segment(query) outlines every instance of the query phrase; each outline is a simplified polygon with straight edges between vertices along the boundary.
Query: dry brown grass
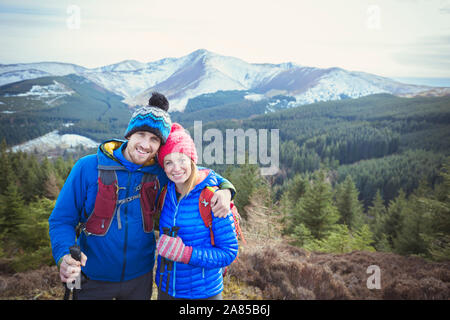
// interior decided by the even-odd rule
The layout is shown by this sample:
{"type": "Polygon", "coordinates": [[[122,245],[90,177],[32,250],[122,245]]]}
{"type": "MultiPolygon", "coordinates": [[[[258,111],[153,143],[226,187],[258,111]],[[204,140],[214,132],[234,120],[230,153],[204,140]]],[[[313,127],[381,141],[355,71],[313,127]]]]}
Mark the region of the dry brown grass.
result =
{"type": "Polygon", "coordinates": [[[334,254],[314,253],[286,244],[285,240],[281,237],[280,226],[274,213],[274,208],[267,208],[258,204],[263,203],[263,199],[254,196],[251,203],[247,209],[249,220],[243,223],[244,233],[248,243],[240,248],[239,259],[228,269],[231,276],[242,283],[246,283],[248,287],[254,287],[261,291],[261,298],[266,299],[414,299],[439,299],[448,300],[450,296],[450,262],[444,263],[433,263],[417,257],[405,257],[390,253],[356,251],[344,254],[334,254]],[[366,271],[371,264],[379,266],[381,274],[381,289],[367,289],[367,279],[372,275],[366,271]]]}
{"type": "Polygon", "coordinates": [[[56,266],[50,267],[46,266],[39,269],[21,273],[0,275],[0,299],[12,299],[31,300],[35,299],[44,300],[49,300],[62,299],[64,294],[64,290],[60,280],[56,266]]]}
{"type": "Polygon", "coordinates": [[[279,244],[273,245],[268,244],[265,249],[248,250],[240,256],[239,260],[230,267],[230,275],[260,289],[262,293],[262,298],[267,299],[349,299],[352,298],[342,279],[334,275],[328,267],[315,265],[307,262],[308,254],[303,250],[286,245],[279,244]]]}

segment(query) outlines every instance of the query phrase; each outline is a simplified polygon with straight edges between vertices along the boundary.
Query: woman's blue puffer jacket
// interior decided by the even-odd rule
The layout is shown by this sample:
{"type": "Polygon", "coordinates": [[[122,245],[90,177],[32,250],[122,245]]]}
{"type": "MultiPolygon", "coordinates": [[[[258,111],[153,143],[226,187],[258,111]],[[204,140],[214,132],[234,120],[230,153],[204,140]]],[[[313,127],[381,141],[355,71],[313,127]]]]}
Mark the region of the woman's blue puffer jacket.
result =
{"type": "MultiPolygon", "coordinates": [[[[173,268],[170,272],[167,265],[162,276],[161,290],[168,293],[172,297],[188,299],[204,299],[221,293],[223,289],[223,283],[222,268],[232,263],[237,256],[238,246],[233,217],[231,212],[224,218],[217,218],[213,216],[212,228],[214,236],[215,245],[211,246],[211,238],[209,229],[205,226],[199,211],[199,196],[204,187],[218,185],[215,176],[209,173],[205,179],[194,187],[195,188],[178,202],[174,183],[169,181],[167,192],[161,214],[159,225],[161,234],[164,227],[171,228],[175,225],[179,227],[178,233],[185,245],[193,247],[191,258],[188,264],[173,262],[173,268]],[[169,272],[170,273],[168,292],[166,288],[169,272]]],[[[158,286],[161,277],[160,272],[161,256],[158,256],[158,260],[155,281],[158,286]]]]}

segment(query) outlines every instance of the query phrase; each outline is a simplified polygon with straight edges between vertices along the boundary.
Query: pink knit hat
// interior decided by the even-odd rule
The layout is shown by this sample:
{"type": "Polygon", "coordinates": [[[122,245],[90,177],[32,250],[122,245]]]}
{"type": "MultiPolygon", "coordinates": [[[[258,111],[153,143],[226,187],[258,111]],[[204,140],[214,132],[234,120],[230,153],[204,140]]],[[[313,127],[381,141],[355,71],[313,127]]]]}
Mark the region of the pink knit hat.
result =
{"type": "Polygon", "coordinates": [[[195,145],[192,139],[189,134],[185,132],[184,128],[178,123],[173,123],[171,129],[170,133],[165,144],[160,147],[158,155],[158,161],[162,168],[164,168],[163,160],[166,155],[176,152],[184,154],[194,161],[196,164],[198,159],[196,150],[195,145]]]}

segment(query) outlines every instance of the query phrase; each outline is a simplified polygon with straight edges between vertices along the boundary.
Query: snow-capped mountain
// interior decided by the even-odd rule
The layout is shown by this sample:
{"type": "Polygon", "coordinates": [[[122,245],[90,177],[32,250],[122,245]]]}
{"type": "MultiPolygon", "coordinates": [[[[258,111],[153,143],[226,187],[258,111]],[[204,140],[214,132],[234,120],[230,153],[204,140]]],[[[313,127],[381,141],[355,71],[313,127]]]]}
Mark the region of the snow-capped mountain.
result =
{"type": "Polygon", "coordinates": [[[71,64],[55,63],[50,62],[26,64],[0,65],[0,85],[16,81],[51,75],[63,75],[75,73],[92,81],[106,89],[124,97],[124,101],[131,106],[146,105],[152,91],[159,91],[166,95],[170,102],[170,111],[183,111],[189,99],[203,94],[229,90],[246,90],[261,97],[269,97],[280,94],[294,97],[296,101],[290,103],[290,106],[305,104],[321,101],[355,98],[377,93],[389,93],[399,95],[411,95],[431,89],[432,87],[403,84],[387,78],[361,72],[352,72],[337,68],[324,69],[301,66],[293,63],[271,64],[251,64],[237,58],[223,56],[201,49],[179,58],[167,58],[153,62],[145,63],[133,60],[127,60],[111,65],[90,69],[71,64]]]}
{"type": "Polygon", "coordinates": [[[236,58],[217,55],[206,50],[198,50],[182,58],[182,62],[177,69],[164,80],[151,87],[134,97],[124,100],[130,105],[140,105],[145,104],[153,91],[158,91],[167,95],[170,102],[171,110],[183,111],[189,99],[207,93],[212,93],[220,90],[224,91],[231,90],[251,90],[257,87],[261,82],[266,81],[287,68],[281,65],[257,64],[250,64],[236,58]]]}
{"type": "Polygon", "coordinates": [[[246,90],[269,97],[280,94],[295,97],[297,101],[290,104],[292,106],[312,103],[320,101],[337,100],[345,98],[356,98],[377,93],[403,94],[408,93],[412,94],[427,90],[430,87],[403,84],[386,78],[361,72],[351,72],[337,68],[324,69],[300,66],[292,63],[274,64],[250,64],[236,58],[218,55],[205,50],[198,50],[183,58],[184,61],[175,72],[162,81],[144,91],[136,96],[127,98],[125,102],[132,106],[145,104],[152,91],[160,91],[167,95],[171,104],[171,110],[183,111],[189,99],[202,94],[215,92],[219,90],[246,90]]]}
{"type": "Polygon", "coordinates": [[[8,64],[0,64],[0,86],[6,84],[25,80],[48,76],[62,76],[74,73],[80,74],[89,69],[74,64],[55,62],[39,62],[37,63],[30,63],[8,64]]]}

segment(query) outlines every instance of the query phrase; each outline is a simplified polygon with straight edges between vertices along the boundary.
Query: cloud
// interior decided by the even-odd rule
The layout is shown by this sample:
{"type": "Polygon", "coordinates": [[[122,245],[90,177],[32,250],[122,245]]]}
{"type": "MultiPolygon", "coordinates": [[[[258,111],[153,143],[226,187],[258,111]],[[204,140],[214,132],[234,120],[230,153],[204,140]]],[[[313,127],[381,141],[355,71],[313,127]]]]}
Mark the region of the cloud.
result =
{"type": "Polygon", "coordinates": [[[399,49],[393,54],[394,60],[401,65],[416,69],[420,69],[424,70],[427,69],[432,70],[433,74],[437,76],[450,76],[449,72],[450,68],[450,34],[448,35],[421,37],[415,42],[397,48],[399,49]]]}

